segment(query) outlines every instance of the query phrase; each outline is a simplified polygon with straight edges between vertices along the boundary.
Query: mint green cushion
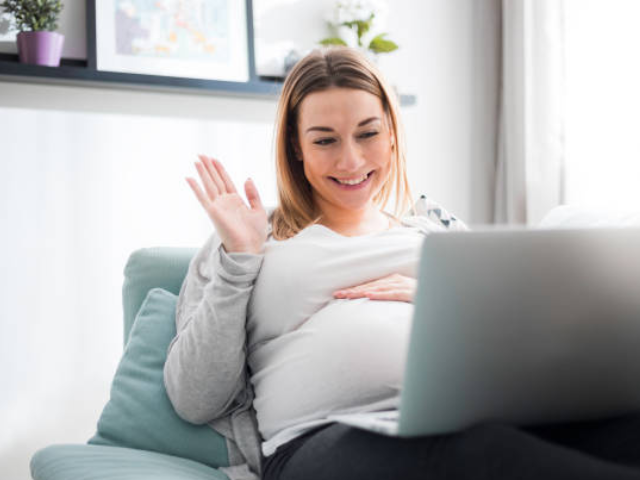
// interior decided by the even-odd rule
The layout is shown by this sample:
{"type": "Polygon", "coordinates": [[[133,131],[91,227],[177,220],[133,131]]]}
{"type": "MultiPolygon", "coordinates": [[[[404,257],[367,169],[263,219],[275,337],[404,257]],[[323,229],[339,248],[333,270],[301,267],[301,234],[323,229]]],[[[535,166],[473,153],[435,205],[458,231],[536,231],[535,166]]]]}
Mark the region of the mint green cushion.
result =
{"type": "Polygon", "coordinates": [[[158,452],[194,460],[213,467],[224,467],[229,465],[225,438],[207,425],[193,425],[181,419],[175,412],[169,400],[164,386],[163,371],[168,346],[175,335],[175,312],[177,295],[160,288],[154,288],[149,291],[136,317],[111,387],[111,396],[98,422],[96,434],[89,440],[88,444],[127,447],[158,452]]]}
{"type": "Polygon", "coordinates": [[[30,461],[31,475],[34,480],[171,480],[229,480],[223,472],[193,461],[153,452],[106,446],[59,444],[49,446],[36,452],[30,461]]]}
{"type": "Polygon", "coordinates": [[[124,322],[123,348],[126,345],[133,323],[138,312],[149,291],[153,288],[161,288],[177,295],[179,292],[188,270],[189,263],[198,250],[194,248],[170,247],[150,247],[138,249],[131,253],[124,269],[124,279],[122,291],[124,322]]]}

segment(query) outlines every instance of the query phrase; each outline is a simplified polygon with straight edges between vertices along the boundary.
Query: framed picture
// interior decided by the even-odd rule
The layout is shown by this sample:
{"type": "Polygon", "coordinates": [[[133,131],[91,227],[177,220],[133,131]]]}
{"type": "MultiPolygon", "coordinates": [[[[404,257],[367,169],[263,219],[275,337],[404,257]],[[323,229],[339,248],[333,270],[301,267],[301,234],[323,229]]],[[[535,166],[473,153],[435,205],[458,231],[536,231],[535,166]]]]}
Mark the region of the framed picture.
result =
{"type": "Polygon", "coordinates": [[[251,0],[89,0],[88,14],[93,16],[93,21],[88,23],[90,29],[89,36],[93,49],[93,57],[89,61],[100,71],[225,81],[246,82],[250,80],[250,69],[249,36],[252,32],[251,0]]]}

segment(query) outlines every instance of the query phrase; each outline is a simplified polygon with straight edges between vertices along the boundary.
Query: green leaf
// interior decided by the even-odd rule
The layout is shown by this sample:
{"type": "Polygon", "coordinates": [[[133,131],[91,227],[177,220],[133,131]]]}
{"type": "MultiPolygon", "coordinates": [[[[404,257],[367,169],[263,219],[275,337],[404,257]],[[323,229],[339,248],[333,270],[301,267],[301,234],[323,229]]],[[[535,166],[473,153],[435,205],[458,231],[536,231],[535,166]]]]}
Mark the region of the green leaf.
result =
{"type": "Polygon", "coordinates": [[[338,45],[347,46],[347,44],[345,41],[338,37],[331,37],[321,40],[319,43],[325,46],[334,45],[338,45]]]}
{"type": "Polygon", "coordinates": [[[362,46],[362,37],[370,30],[374,16],[372,13],[368,20],[357,20],[349,22],[344,22],[340,25],[353,29],[356,28],[358,46],[362,46]]]}
{"type": "Polygon", "coordinates": [[[13,23],[19,31],[30,31],[47,30],[52,31],[57,29],[59,15],[63,8],[62,0],[4,0],[0,5],[3,7],[5,12],[12,16],[13,23]]]}
{"type": "Polygon", "coordinates": [[[388,34],[383,33],[373,38],[370,43],[368,48],[372,51],[376,53],[388,53],[393,51],[399,48],[397,44],[390,40],[382,38],[388,34]]]}

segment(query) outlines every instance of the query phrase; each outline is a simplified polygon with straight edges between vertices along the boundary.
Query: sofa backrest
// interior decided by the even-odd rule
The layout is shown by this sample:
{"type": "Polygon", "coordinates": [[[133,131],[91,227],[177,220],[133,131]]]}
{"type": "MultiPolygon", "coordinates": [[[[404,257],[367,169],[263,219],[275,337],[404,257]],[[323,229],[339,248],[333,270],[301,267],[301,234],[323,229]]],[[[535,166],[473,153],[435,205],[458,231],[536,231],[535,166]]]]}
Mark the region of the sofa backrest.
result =
{"type": "Polygon", "coordinates": [[[158,287],[169,291],[177,295],[185,278],[191,258],[196,254],[198,248],[162,247],[151,247],[137,250],[130,254],[124,270],[124,280],[122,291],[124,317],[124,346],[127,343],[130,331],[137,313],[150,289],[158,287]]]}

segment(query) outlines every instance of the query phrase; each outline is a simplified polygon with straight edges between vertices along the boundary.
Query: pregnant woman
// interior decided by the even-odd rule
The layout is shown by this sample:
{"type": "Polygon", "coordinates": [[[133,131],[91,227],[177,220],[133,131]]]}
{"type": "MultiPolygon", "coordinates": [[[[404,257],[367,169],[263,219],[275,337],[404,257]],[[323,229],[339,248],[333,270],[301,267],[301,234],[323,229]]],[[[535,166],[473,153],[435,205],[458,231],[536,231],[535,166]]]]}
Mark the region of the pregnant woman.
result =
{"type": "Polygon", "coordinates": [[[276,161],[279,199],[276,209],[267,213],[252,180],[245,182],[246,204],[219,161],[202,155],[196,167],[202,185],[190,177],[188,183],[215,226],[215,231],[191,262],[179,296],[176,316],[177,334],[169,348],[165,371],[166,390],[177,413],[189,423],[208,424],[226,437],[231,466],[223,469],[231,480],[263,478],[267,480],[486,479],[513,478],[640,479],[640,438],[635,418],[527,430],[491,423],[453,434],[404,439],[380,435],[329,421],[328,415],[398,409],[421,243],[430,231],[467,228],[440,208],[439,219],[419,214],[411,196],[407,176],[403,132],[395,96],[376,68],[357,52],[347,48],[332,48],[311,52],[292,69],[284,84],[278,109],[276,161]],[[395,197],[394,214],[383,209],[395,197]]]}

